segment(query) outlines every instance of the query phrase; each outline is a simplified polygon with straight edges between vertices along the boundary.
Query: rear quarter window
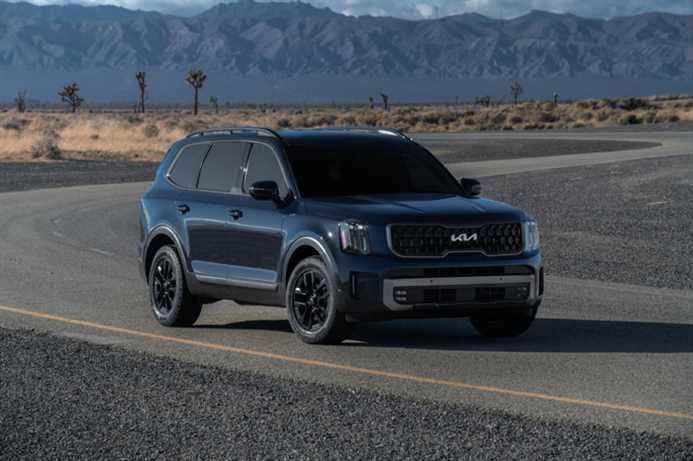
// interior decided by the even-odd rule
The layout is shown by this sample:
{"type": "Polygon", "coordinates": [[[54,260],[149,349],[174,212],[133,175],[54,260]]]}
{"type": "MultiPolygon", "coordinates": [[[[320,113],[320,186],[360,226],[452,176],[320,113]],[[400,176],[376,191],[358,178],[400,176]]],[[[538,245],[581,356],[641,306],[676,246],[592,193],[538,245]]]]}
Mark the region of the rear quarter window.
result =
{"type": "Polygon", "coordinates": [[[169,174],[169,179],[178,186],[192,189],[196,187],[198,174],[203,160],[211,144],[204,143],[185,146],[176,159],[174,164],[169,174]]]}

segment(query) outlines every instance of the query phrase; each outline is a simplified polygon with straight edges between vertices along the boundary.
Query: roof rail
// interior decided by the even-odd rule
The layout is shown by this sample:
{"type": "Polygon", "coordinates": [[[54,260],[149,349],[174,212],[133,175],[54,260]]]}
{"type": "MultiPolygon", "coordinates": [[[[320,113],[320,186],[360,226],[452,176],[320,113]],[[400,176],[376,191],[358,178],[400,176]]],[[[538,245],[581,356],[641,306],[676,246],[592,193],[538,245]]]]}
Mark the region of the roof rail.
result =
{"type": "Polygon", "coordinates": [[[335,128],[336,130],[355,131],[362,131],[367,132],[384,134],[393,136],[397,136],[409,141],[413,140],[403,132],[401,130],[381,127],[374,127],[368,126],[366,127],[343,127],[335,128]]]}
{"type": "Polygon", "coordinates": [[[228,127],[217,127],[196,131],[189,134],[185,137],[188,138],[202,136],[222,134],[230,134],[253,133],[262,136],[266,136],[281,139],[281,137],[277,132],[272,129],[264,127],[248,126],[232,126],[228,127]]]}

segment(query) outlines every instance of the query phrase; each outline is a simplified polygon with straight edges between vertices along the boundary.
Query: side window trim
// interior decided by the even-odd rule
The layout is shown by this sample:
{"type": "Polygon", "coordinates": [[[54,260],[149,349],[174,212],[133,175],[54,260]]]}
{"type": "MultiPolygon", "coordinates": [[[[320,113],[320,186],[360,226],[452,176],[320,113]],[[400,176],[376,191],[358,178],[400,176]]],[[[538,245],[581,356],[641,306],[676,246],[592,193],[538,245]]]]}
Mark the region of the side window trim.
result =
{"type": "Polygon", "coordinates": [[[198,143],[194,143],[188,144],[182,147],[177,153],[171,164],[166,172],[165,176],[168,182],[177,188],[184,190],[192,191],[197,190],[197,186],[199,179],[199,174],[202,166],[211,148],[212,143],[208,142],[202,142],[198,143]],[[171,175],[177,163],[185,151],[189,148],[198,145],[207,145],[207,149],[200,164],[194,183],[195,183],[195,188],[188,188],[180,185],[176,183],[173,179],[171,175]]]}
{"type": "Polygon", "coordinates": [[[279,166],[284,185],[287,191],[294,191],[289,180],[285,166],[281,159],[279,154],[273,145],[262,142],[253,142],[247,156],[242,179],[241,192],[245,195],[249,195],[246,181],[249,169],[249,164],[252,158],[254,148],[257,143],[268,147],[272,153],[276,161],[279,166]]]}

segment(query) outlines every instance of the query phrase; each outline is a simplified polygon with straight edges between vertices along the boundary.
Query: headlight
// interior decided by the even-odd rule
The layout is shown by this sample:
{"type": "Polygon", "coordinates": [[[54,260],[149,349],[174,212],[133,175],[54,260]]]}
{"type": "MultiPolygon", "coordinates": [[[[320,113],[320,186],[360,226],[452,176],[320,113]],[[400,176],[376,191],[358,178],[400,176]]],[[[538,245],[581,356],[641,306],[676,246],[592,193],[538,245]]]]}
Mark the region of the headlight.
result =
{"type": "Polygon", "coordinates": [[[539,249],[540,243],[539,232],[537,222],[534,220],[523,222],[524,248],[525,252],[535,251],[539,249]]]}
{"type": "Polygon", "coordinates": [[[342,250],[346,252],[365,255],[369,253],[368,226],[357,222],[343,222],[338,225],[339,229],[340,241],[342,250]]]}

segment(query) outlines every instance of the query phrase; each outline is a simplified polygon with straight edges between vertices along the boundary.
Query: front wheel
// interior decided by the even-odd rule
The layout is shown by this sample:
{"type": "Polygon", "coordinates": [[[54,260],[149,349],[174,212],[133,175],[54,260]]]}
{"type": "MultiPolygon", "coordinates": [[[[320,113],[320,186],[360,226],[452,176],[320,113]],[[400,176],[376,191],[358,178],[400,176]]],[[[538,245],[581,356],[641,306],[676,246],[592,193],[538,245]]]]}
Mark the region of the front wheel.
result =
{"type": "Polygon", "coordinates": [[[201,312],[202,305],[199,299],[191,295],[187,288],[180,260],[175,249],[170,246],[164,246],[157,251],[152,262],[149,273],[149,284],[150,300],[154,317],[164,326],[190,326],[194,324],[201,312]]]}
{"type": "Polygon", "coordinates": [[[337,310],[337,291],[325,265],[319,258],[311,257],[300,262],[290,276],[286,292],[286,303],[290,324],[294,332],[305,342],[311,344],[338,344],[348,337],[352,326],[346,321],[345,314],[337,310]]]}
{"type": "Polygon", "coordinates": [[[515,337],[524,333],[529,329],[535,318],[538,309],[538,305],[519,311],[508,311],[492,312],[475,315],[470,318],[471,323],[479,334],[486,337],[494,337],[498,338],[507,337],[515,337]]]}

